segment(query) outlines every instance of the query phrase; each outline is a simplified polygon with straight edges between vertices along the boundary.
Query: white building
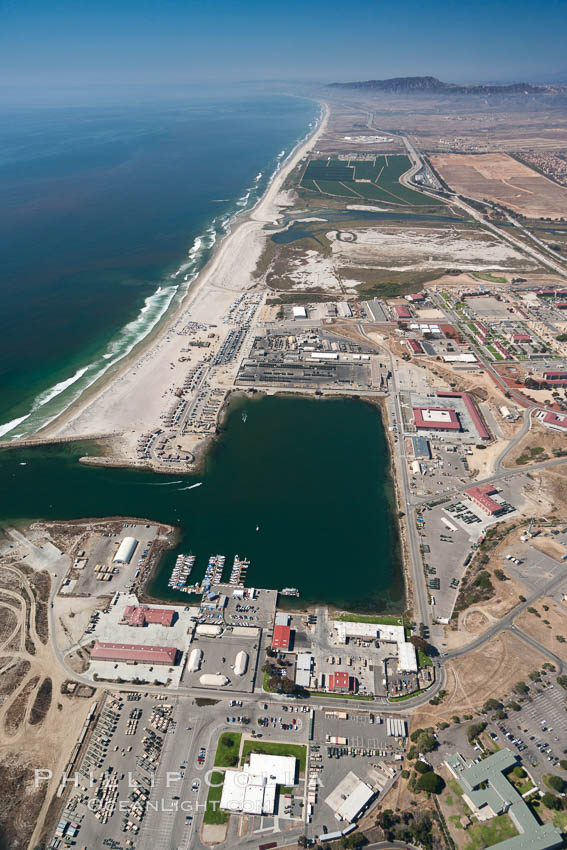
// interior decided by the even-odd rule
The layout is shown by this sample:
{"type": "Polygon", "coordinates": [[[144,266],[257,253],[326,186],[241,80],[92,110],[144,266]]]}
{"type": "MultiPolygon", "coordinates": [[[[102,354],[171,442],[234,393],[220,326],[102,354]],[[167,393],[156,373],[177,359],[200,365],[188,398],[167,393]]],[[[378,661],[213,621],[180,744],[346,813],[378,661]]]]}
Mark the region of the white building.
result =
{"type": "Polygon", "coordinates": [[[113,563],[129,564],[137,546],[138,546],[138,541],[132,537],[125,537],[121,542],[117,551],[113,559],[113,563]]]}
{"type": "Polygon", "coordinates": [[[310,686],[311,674],[313,663],[313,657],[311,653],[298,653],[296,663],[295,684],[301,687],[307,688],[310,686]]]}
{"type": "Polygon", "coordinates": [[[363,622],[333,621],[332,624],[337,633],[338,644],[346,644],[349,638],[360,638],[368,640],[377,640],[381,642],[391,642],[397,645],[399,671],[408,673],[417,672],[418,668],[415,647],[405,639],[405,630],[403,626],[376,624],[363,622]]]}
{"type": "Polygon", "coordinates": [[[274,813],[277,788],[278,785],[290,786],[295,784],[296,761],[294,757],[275,756],[251,753],[250,758],[250,765],[245,765],[242,771],[226,770],[220,804],[220,808],[233,812],[246,813],[258,815],[270,815],[274,813]]]}
{"type": "Polygon", "coordinates": [[[307,319],[308,317],[306,308],[302,306],[293,306],[293,317],[296,319],[307,319]]]}
{"type": "Polygon", "coordinates": [[[341,781],[331,794],[325,800],[339,820],[345,820],[351,823],[365,810],[375,795],[374,790],[350,771],[341,781]]]}

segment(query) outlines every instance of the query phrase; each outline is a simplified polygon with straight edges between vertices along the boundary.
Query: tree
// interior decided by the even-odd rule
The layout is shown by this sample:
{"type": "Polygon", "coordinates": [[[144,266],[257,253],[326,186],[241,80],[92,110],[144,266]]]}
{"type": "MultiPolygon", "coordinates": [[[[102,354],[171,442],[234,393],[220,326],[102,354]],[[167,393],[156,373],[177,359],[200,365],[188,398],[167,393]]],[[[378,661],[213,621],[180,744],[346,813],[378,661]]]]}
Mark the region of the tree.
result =
{"type": "Polygon", "coordinates": [[[467,731],[467,735],[468,741],[472,744],[475,739],[486,729],[487,723],[485,722],[478,722],[468,726],[467,731]]]}
{"type": "Polygon", "coordinates": [[[428,771],[420,776],[417,781],[416,785],[419,790],[421,790],[436,794],[440,794],[445,786],[445,783],[442,777],[433,771],[428,771]]]}
{"type": "Polygon", "coordinates": [[[553,794],[549,792],[545,792],[541,798],[542,803],[548,808],[556,810],[561,808],[561,800],[553,794]]]}
{"type": "Polygon", "coordinates": [[[338,846],[344,850],[356,850],[368,844],[368,839],[363,834],[355,832],[350,835],[342,837],[338,846]]]}
{"type": "Polygon", "coordinates": [[[489,698],[491,699],[486,700],[482,708],[482,712],[486,713],[500,709],[504,706],[499,700],[493,698],[489,698]]]}
{"type": "Polygon", "coordinates": [[[412,643],[416,650],[421,651],[427,653],[430,647],[428,642],[422,637],[417,635],[412,635],[410,638],[410,642],[412,643]]]}
{"type": "Polygon", "coordinates": [[[554,774],[550,774],[546,779],[546,784],[551,788],[559,793],[563,793],[567,784],[559,775],[554,774]]]}
{"type": "Polygon", "coordinates": [[[421,760],[418,760],[415,765],[415,769],[418,773],[423,774],[428,773],[426,772],[432,771],[432,767],[427,763],[421,760]]]}
{"type": "Polygon", "coordinates": [[[524,695],[528,693],[529,689],[527,685],[524,681],[518,681],[513,687],[514,692],[520,695],[524,695]]]}

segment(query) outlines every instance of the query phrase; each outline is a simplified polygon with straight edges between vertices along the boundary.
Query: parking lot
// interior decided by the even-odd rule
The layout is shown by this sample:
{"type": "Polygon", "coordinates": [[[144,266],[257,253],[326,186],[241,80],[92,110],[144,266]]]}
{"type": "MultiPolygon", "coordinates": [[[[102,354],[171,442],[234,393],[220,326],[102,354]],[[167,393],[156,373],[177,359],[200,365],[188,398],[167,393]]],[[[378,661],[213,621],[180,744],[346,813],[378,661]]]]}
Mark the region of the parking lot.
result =
{"type": "Polygon", "coordinates": [[[347,712],[321,708],[314,711],[313,740],[310,750],[310,773],[308,781],[312,811],[313,834],[321,834],[326,827],[330,832],[338,828],[334,813],[325,800],[351,770],[362,781],[372,786],[377,793],[384,792],[390,787],[398,773],[406,738],[398,738],[388,734],[387,718],[371,711],[356,710],[347,712]]]}

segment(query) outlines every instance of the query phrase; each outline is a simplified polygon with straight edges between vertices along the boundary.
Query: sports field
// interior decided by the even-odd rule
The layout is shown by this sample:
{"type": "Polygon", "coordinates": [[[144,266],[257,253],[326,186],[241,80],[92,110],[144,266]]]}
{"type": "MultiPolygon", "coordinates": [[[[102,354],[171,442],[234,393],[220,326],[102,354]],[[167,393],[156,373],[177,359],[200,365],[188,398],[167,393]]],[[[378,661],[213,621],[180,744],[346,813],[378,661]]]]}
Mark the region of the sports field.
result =
{"type": "Polygon", "coordinates": [[[437,199],[428,197],[401,184],[398,179],[409,169],[411,164],[409,158],[404,155],[382,155],[370,160],[313,159],[308,163],[301,181],[301,187],[310,191],[352,199],[377,201],[390,206],[428,206],[440,204],[437,199]]]}

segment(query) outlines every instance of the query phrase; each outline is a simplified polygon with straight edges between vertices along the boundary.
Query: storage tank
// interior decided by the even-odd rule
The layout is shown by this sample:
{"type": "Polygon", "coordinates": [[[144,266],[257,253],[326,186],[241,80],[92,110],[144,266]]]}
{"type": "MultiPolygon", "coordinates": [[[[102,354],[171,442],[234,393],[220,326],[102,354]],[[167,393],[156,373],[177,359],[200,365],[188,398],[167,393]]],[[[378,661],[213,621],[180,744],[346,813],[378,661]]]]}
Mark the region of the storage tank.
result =
{"type": "Polygon", "coordinates": [[[200,684],[205,686],[214,687],[223,687],[229,683],[229,678],[221,674],[204,674],[200,676],[200,684]]]}
{"type": "Polygon", "coordinates": [[[129,564],[139,541],[132,537],[125,537],[120,544],[118,549],[113,559],[114,564],[115,563],[129,564]]]}
{"type": "Polygon", "coordinates": [[[249,658],[248,654],[243,650],[238,653],[236,657],[234,671],[236,676],[241,676],[245,674],[248,666],[249,658]]]}
{"type": "Polygon", "coordinates": [[[217,636],[221,634],[222,629],[220,625],[212,624],[199,624],[196,628],[196,632],[198,635],[209,636],[217,636]]]}
{"type": "Polygon", "coordinates": [[[203,654],[202,649],[194,648],[191,653],[189,657],[188,664],[188,668],[189,672],[194,672],[198,671],[201,665],[203,654]]]}

